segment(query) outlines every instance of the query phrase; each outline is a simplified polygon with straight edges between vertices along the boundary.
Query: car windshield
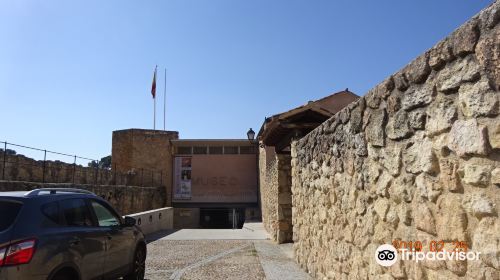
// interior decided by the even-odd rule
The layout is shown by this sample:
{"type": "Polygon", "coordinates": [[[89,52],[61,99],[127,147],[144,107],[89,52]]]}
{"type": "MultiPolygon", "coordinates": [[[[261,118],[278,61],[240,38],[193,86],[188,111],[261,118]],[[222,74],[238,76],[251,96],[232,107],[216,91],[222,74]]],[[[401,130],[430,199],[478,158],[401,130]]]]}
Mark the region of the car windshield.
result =
{"type": "Polygon", "coordinates": [[[0,200],[0,212],[2,216],[0,220],[0,232],[4,231],[12,225],[19,213],[22,206],[22,204],[18,202],[0,200]]]}

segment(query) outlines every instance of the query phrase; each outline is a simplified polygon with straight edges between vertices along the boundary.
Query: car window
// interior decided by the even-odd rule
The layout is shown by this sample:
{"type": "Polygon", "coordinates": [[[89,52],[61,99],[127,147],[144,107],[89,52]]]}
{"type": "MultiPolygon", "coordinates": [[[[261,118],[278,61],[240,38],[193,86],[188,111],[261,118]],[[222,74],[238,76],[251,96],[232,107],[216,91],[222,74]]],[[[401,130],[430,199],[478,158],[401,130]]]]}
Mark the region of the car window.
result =
{"type": "Polygon", "coordinates": [[[92,226],[92,220],[91,215],[86,203],[83,199],[68,199],[60,202],[60,209],[65,220],[67,226],[78,226],[76,227],[92,226]]]}
{"type": "Polygon", "coordinates": [[[0,201],[0,211],[2,218],[0,218],[0,232],[5,230],[11,226],[17,217],[19,213],[22,206],[22,204],[17,202],[7,201],[0,201]]]}
{"type": "Polygon", "coordinates": [[[57,202],[50,202],[52,203],[48,203],[42,206],[42,212],[48,219],[57,224],[61,224],[59,212],[59,203],[57,202]]]}
{"type": "Polygon", "coordinates": [[[120,222],[118,218],[109,210],[103,205],[100,203],[96,201],[92,201],[91,204],[94,211],[96,215],[98,223],[99,226],[104,227],[116,226],[120,225],[120,222]]]}

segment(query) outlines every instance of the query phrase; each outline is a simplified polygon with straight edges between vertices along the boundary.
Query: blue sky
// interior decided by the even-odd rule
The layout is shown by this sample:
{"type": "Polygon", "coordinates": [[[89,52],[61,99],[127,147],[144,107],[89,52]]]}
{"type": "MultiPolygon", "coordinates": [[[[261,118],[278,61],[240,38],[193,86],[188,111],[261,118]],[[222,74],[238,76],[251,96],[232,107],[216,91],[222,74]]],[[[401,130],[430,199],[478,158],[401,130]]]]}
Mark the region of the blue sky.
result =
{"type": "MultiPolygon", "coordinates": [[[[361,95],[443,38],[492,1],[422,0],[417,1],[385,0],[376,1],[290,0],[184,0],[142,1],[88,0],[82,1],[0,0],[0,141],[7,141],[95,158],[111,154],[111,131],[129,128],[152,128],[153,106],[150,90],[154,66],[158,63],[160,70],[159,91],[163,93],[163,69],[167,67],[167,129],[179,131],[181,138],[245,138],[248,127],[259,128],[266,117],[347,88],[361,95]]],[[[162,128],[162,98],[157,103],[157,126],[162,128]]]]}

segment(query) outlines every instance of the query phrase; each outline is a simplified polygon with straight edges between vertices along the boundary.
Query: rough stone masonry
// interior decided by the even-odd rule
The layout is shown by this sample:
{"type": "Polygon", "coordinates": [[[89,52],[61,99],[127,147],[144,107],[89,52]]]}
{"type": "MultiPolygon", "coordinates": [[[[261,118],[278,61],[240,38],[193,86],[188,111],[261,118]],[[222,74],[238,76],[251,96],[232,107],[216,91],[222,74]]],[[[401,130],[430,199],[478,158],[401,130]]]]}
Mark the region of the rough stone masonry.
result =
{"type": "Polygon", "coordinates": [[[360,100],[348,106],[308,135],[292,145],[292,173],[294,248],[299,264],[318,279],[500,279],[500,220],[498,216],[500,201],[500,120],[499,116],[500,76],[500,1],[496,1],[443,40],[371,90],[360,100]],[[417,263],[411,261],[399,262],[387,269],[375,263],[374,254],[377,246],[395,241],[422,241],[425,250],[431,241],[445,241],[448,247],[454,240],[468,243],[469,250],[482,253],[479,261],[430,261],[417,263]]]}

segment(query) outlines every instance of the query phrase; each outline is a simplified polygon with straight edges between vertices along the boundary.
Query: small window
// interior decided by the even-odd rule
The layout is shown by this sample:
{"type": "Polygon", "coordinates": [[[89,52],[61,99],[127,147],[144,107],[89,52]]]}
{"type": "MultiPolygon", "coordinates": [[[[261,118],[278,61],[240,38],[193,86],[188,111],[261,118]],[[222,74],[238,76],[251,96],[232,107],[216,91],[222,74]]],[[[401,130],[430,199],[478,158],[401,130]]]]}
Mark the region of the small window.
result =
{"type": "Polygon", "coordinates": [[[223,147],[221,146],[210,146],[209,149],[209,154],[222,154],[223,152],[223,147]]]}
{"type": "Polygon", "coordinates": [[[240,154],[255,154],[256,152],[255,146],[240,146],[240,154]]]}
{"type": "Polygon", "coordinates": [[[57,224],[61,224],[59,212],[59,203],[57,202],[50,202],[52,203],[45,204],[42,208],[42,213],[51,221],[57,224]]]}
{"type": "Polygon", "coordinates": [[[91,204],[97,218],[98,224],[101,227],[109,227],[121,225],[119,220],[113,213],[100,203],[96,201],[92,201],[91,204]]]}
{"type": "Polygon", "coordinates": [[[198,146],[200,147],[193,147],[193,154],[207,154],[207,147],[202,147],[198,146]]]}
{"type": "Polygon", "coordinates": [[[0,232],[1,232],[7,229],[13,224],[19,213],[21,208],[22,208],[22,204],[17,202],[5,201],[0,201],[0,212],[2,216],[0,220],[0,232]]]}
{"type": "Polygon", "coordinates": [[[224,154],[238,154],[238,147],[236,146],[225,146],[224,149],[224,154]]]}
{"type": "Polygon", "coordinates": [[[177,149],[177,153],[180,154],[192,154],[192,147],[188,146],[190,147],[178,147],[177,149]]]}
{"type": "Polygon", "coordinates": [[[65,220],[65,225],[72,227],[86,227],[93,226],[92,219],[88,207],[83,199],[67,199],[69,200],[64,200],[60,202],[60,208],[63,216],[65,220]]]}

